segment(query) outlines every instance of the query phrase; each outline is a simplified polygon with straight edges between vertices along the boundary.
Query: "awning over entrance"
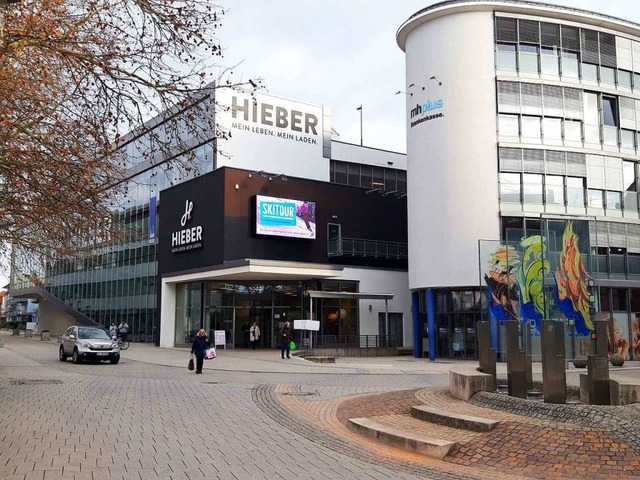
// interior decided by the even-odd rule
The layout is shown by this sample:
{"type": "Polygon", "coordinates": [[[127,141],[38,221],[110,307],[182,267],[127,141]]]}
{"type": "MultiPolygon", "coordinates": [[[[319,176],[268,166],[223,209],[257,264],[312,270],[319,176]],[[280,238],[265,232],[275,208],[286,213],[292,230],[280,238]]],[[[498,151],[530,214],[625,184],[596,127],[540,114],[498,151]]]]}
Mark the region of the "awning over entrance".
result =
{"type": "Polygon", "coordinates": [[[271,280],[304,280],[316,278],[333,278],[342,276],[343,267],[334,265],[254,259],[243,259],[222,264],[205,270],[186,272],[181,274],[169,275],[164,276],[163,281],[169,283],[212,280],[256,281],[271,280]]]}
{"type": "MultiPolygon", "coordinates": [[[[388,335],[389,329],[389,320],[388,301],[394,298],[394,294],[384,293],[349,292],[333,291],[307,291],[304,293],[311,298],[328,299],[352,299],[361,300],[365,299],[374,300],[385,300],[385,330],[388,335]]],[[[311,319],[315,318],[313,310],[313,303],[312,301],[311,310],[311,319]]]]}
{"type": "Polygon", "coordinates": [[[362,299],[391,300],[395,297],[393,294],[383,293],[369,293],[361,292],[357,293],[351,292],[329,291],[306,291],[305,294],[312,298],[340,298],[361,300],[362,299]]]}

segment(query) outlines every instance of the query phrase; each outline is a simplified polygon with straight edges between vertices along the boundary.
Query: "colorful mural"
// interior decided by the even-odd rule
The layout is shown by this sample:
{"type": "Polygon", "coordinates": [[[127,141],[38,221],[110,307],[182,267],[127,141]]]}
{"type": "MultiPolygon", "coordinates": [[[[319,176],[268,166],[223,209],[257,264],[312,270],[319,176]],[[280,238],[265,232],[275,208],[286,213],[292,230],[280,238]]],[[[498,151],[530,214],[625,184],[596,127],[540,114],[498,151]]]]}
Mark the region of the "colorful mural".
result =
{"type": "Polygon", "coordinates": [[[584,258],[579,249],[579,239],[574,230],[572,221],[567,220],[562,237],[562,250],[551,256],[548,248],[549,240],[542,235],[533,235],[524,237],[514,246],[499,245],[489,256],[487,269],[484,274],[484,279],[488,288],[489,306],[493,315],[500,320],[517,320],[525,322],[535,321],[536,331],[540,332],[540,323],[545,314],[556,316],[560,314],[574,321],[577,335],[587,335],[594,326],[590,314],[590,309],[588,283],[591,278],[587,272],[584,263],[584,258]],[[552,265],[551,259],[557,259],[557,265],[552,265]],[[549,295],[545,296],[545,287],[549,295]]]}
{"type": "Polygon", "coordinates": [[[485,281],[488,287],[487,292],[489,299],[489,306],[494,316],[500,320],[512,320],[518,318],[519,300],[517,290],[515,287],[517,280],[515,271],[520,261],[518,252],[511,246],[500,245],[490,256],[489,261],[490,267],[484,276],[485,281]]]}
{"type": "Polygon", "coordinates": [[[590,309],[588,285],[588,280],[591,278],[587,272],[580,252],[578,248],[578,237],[573,230],[573,222],[568,221],[563,236],[563,246],[558,269],[555,273],[557,284],[557,303],[560,310],[566,317],[575,321],[575,327],[578,335],[587,335],[589,331],[594,330],[594,325],[590,315],[590,309]]]}

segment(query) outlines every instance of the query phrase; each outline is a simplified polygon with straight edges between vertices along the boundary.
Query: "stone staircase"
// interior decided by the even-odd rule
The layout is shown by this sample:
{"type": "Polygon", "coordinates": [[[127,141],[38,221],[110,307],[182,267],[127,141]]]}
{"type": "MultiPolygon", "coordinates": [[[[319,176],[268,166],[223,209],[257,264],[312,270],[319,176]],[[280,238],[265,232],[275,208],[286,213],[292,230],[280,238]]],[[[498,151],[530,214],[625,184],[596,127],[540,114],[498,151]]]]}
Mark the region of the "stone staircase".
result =
{"type": "Polygon", "coordinates": [[[442,459],[457,445],[471,441],[494,428],[499,422],[494,420],[461,414],[425,405],[412,406],[410,415],[402,414],[377,416],[369,418],[352,418],[348,420],[348,427],[361,434],[375,439],[381,442],[432,457],[442,459]]]}

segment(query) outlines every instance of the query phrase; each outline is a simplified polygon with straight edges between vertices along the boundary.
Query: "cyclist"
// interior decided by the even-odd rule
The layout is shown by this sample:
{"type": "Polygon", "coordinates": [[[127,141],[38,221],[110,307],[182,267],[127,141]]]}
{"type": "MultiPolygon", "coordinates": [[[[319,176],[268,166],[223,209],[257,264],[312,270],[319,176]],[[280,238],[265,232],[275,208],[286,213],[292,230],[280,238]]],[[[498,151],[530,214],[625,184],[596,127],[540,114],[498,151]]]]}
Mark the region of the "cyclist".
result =
{"type": "Polygon", "coordinates": [[[121,338],[122,342],[126,342],[129,328],[129,326],[126,321],[122,321],[119,325],[117,330],[118,330],[119,337],[121,338]]]}

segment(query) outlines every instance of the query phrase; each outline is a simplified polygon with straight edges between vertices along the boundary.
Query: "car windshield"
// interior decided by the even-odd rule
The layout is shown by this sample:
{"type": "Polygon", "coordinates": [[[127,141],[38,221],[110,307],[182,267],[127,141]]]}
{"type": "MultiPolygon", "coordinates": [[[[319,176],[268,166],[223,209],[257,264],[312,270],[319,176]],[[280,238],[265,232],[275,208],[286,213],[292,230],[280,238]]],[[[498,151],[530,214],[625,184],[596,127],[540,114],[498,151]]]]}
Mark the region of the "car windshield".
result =
{"type": "Polygon", "coordinates": [[[78,328],[78,339],[103,339],[107,340],[111,338],[108,335],[104,330],[97,328],[78,328]]]}

